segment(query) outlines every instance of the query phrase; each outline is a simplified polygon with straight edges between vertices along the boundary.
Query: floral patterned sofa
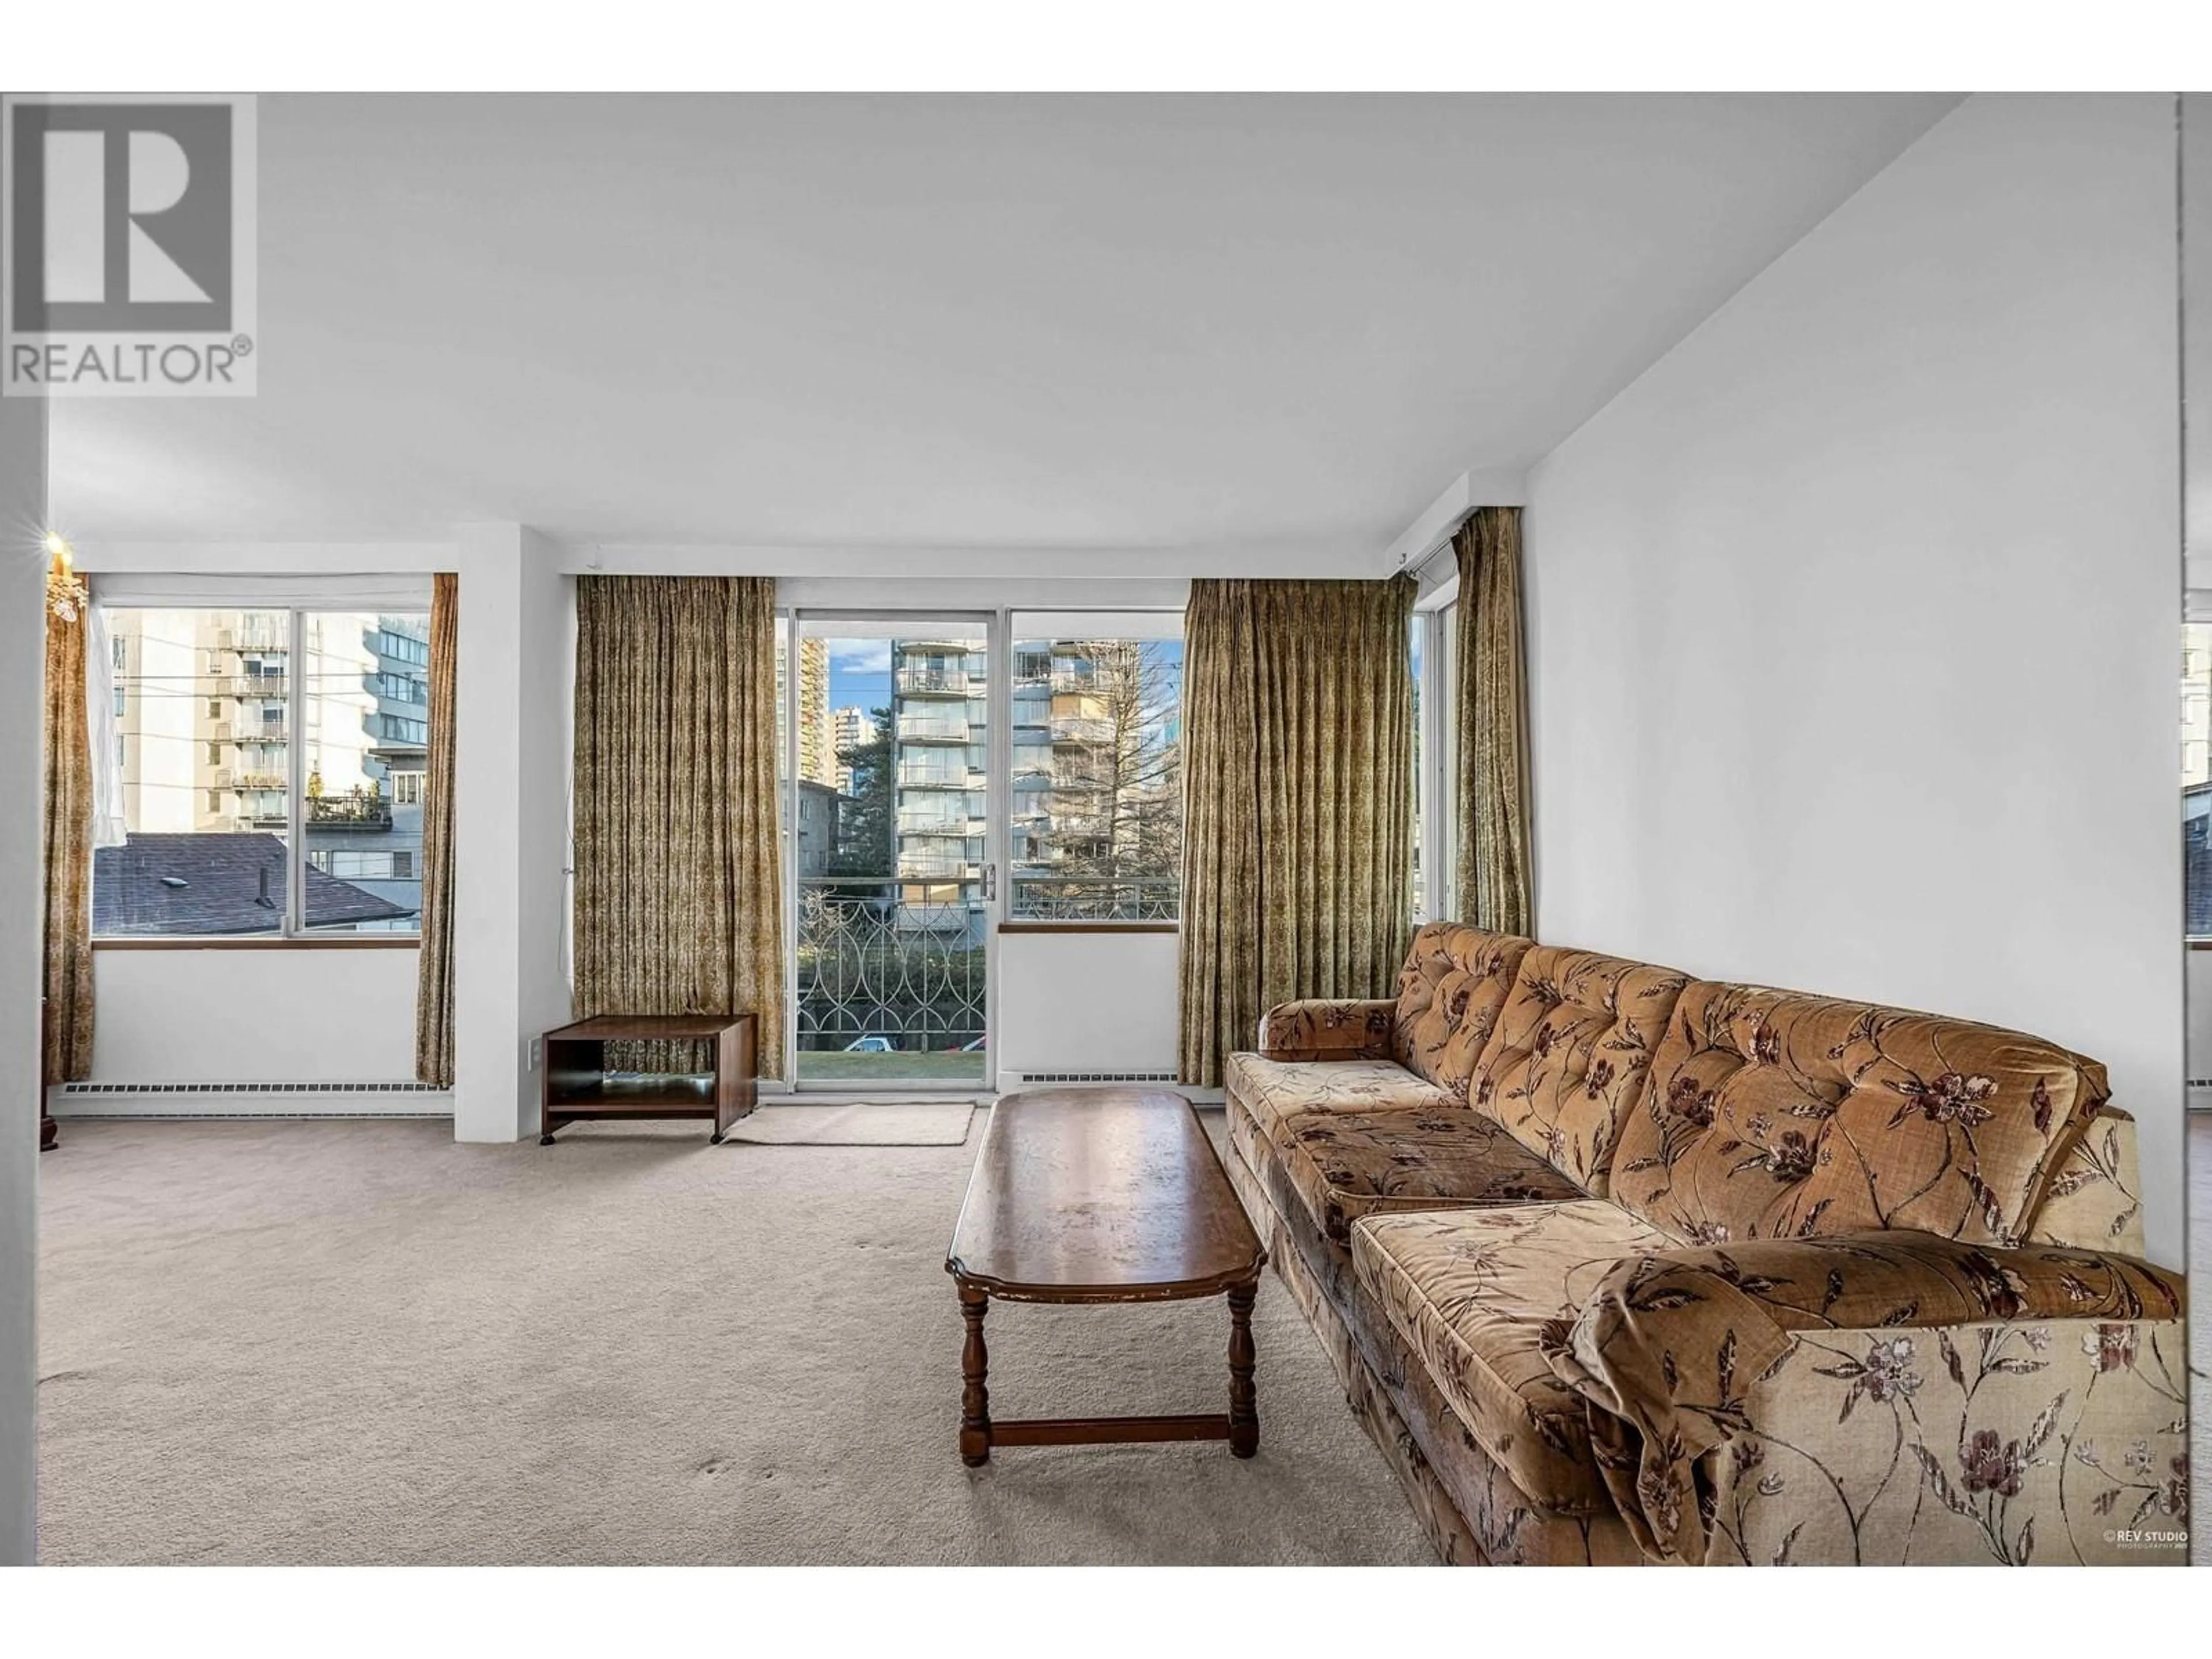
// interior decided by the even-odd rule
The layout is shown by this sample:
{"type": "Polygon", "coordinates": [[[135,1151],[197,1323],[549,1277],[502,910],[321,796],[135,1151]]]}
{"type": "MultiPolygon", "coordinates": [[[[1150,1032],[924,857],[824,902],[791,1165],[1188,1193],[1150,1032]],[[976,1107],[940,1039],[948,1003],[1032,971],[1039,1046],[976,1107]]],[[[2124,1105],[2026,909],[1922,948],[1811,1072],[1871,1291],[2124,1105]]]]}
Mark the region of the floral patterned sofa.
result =
{"type": "Polygon", "coordinates": [[[1353,1407],[1395,1468],[1445,1559],[1476,1563],[2178,1563],[2186,1559],[2186,1375],[2181,1279],[2143,1261],[2132,1120],[2110,1106],[2102,1068],[2041,1039],[1937,1016],[1690,978],[1671,969],[1438,923],[1418,933],[1395,1001],[1300,1002],[1275,1008],[1226,1074],[1232,1176],[1284,1280],[1332,1354],[1353,1407]]]}

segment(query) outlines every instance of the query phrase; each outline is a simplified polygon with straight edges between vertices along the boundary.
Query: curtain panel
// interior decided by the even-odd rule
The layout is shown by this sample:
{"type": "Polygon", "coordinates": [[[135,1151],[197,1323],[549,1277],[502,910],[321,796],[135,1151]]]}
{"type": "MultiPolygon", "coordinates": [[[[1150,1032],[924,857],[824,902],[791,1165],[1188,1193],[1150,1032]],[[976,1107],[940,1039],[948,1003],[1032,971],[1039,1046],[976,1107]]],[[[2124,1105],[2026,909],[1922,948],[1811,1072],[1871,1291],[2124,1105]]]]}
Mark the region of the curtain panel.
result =
{"type": "Polygon", "coordinates": [[[1279,1002],[1305,998],[1388,995],[1401,966],[1410,923],[1413,800],[1413,688],[1407,657],[1413,583],[1402,576],[1385,582],[1195,580],[1187,614],[1183,703],[1184,851],[1179,978],[1181,1081],[1194,1086],[1218,1086],[1226,1054],[1255,1043],[1261,1013],[1279,1002]]]}
{"type": "MultiPolygon", "coordinates": [[[[578,1015],[753,1012],[763,1076],[781,1076],[785,1012],[776,704],[775,585],[771,579],[586,575],[579,578],[574,769],[574,986],[578,1015]]],[[[654,1070],[695,1068],[690,1044],[614,1044],[613,1063],[654,1070]]]]}
{"type": "Polygon", "coordinates": [[[1480,507],[1455,537],[1460,580],[1456,716],[1460,739],[1458,889],[1462,917],[1485,930],[1532,937],[1531,800],[1522,586],[1521,507],[1480,507]]]}
{"type": "Polygon", "coordinates": [[[45,635],[43,724],[43,1082],[49,1084],[83,1079],[91,1070],[94,1007],[90,893],[93,860],[94,786],[87,713],[88,598],[82,584],[59,572],[50,580],[45,635]]]}
{"type": "Polygon", "coordinates": [[[434,577],[429,653],[429,741],[423,810],[422,885],[416,1014],[416,1076],[421,1082],[451,1088],[453,1081],[454,1043],[453,951],[455,747],[457,723],[458,575],[438,572],[434,577]]]}

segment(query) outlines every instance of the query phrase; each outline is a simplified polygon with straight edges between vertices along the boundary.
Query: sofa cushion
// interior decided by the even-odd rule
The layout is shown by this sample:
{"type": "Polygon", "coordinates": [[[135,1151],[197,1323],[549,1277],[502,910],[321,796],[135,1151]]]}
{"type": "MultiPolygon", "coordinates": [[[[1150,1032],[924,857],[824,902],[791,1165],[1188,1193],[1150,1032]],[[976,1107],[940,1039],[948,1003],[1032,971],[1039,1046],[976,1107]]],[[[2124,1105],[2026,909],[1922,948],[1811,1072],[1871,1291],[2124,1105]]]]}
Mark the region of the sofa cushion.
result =
{"type": "Polygon", "coordinates": [[[1612,1510],[1590,1443],[1583,1401],[1553,1371],[1546,1353],[1565,1343],[1578,1309],[1619,1260],[1673,1247],[1674,1240],[1607,1200],[1583,1201],[1424,1213],[1369,1215],[1352,1226],[1352,1255],[1355,1275],[1484,1451],[1539,1505],[1572,1515],[1612,1510]]]}
{"type": "Polygon", "coordinates": [[[1495,1117],[1519,1141],[1573,1179],[1588,1195],[1605,1197],[1620,1121],[1637,1101],[1686,975],[1674,969],[1560,947],[1537,945],[1525,952],[1490,1040],[1474,1067],[1471,1100],[1476,1109],[1495,1117]]]}
{"type": "Polygon", "coordinates": [[[1279,1122],[1277,1143],[1286,1176],[1314,1224],[1339,1246],[1348,1246],[1350,1222],[1364,1214],[1474,1205],[1575,1200],[1586,1195],[1573,1182],[1510,1138],[1497,1121],[1462,1106],[1365,1111],[1303,1111],[1289,1114],[1279,1122]]]}
{"type": "Polygon", "coordinates": [[[1249,1052],[1231,1054],[1224,1073],[1225,1092],[1246,1114],[1259,1133],[1279,1146],[1281,1121],[1291,1113],[1449,1108],[1458,1103],[1445,1091],[1391,1060],[1278,1061],[1249,1052]]]}
{"type": "Polygon", "coordinates": [[[1460,923],[1443,922],[1426,924],[1417,932],[1401,975],[1394,1032],[1395,1057],[1406,1066],[1466,1102],[1474,1063],[1488,1042],[1521,960],[1533,942],[1516,936],[1494,933],[1460,923]]]}
{"type": "Polygon", "coordinates": [[[2033,1215],[2027,1242],[2115,1253],[2141,1258],[2148,1255],[2142,1209],[2136,1131],[2133,1117],[2108,1103],[2086,1120],[2083,1129],[2056,1163],[2045,1195],[2033,1215]]]}
{"type": "Polygon", "coordinates": [[[1974,1243],[2014,1244],[2025,1234],[2060,1157],[2109,1092],[2100,1066],[2033,1036],[1936,1016],[1758,988],[1693,981],[1680,994],[1642,1102],[1627,1115],[1614,1156],[1612,1195],[1651,1222],[1699,1243],[1908,1228],[1974,1243]]]}

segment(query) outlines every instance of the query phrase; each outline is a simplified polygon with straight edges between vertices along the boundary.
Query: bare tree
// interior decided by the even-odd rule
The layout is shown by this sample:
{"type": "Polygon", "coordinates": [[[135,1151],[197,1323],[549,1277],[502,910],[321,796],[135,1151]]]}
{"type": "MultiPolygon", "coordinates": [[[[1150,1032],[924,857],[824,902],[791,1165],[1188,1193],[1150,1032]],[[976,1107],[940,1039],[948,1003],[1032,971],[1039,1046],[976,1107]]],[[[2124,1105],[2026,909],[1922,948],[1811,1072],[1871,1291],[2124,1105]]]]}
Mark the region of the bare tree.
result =
{"type": "Polygon", "coordinates": [[[1052,659],[1055,747],[1047,817],[1036,841],[1039,860],[1056,876],[1073,878],[1080,913],[1106,915],[1145,910],[1166,900],[1181,860],[1180,650],[1173,644],[1122,640],[1058,642],[1052,659]]]}

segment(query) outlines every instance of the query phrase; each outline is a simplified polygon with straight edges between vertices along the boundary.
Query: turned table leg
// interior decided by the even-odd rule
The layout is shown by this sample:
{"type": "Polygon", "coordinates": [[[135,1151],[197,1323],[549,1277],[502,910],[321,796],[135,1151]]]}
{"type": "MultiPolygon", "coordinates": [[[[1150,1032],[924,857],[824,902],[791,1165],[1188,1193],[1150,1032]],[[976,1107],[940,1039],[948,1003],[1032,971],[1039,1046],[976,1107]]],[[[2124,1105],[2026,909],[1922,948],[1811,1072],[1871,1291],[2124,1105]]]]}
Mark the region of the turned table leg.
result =
{"type": "Polygon", "coordinates": [[[987,1382],[988,1353],[984,1334],[984,1321],[988,1304],[987,1293],[980,1288],[963,1284],[958,1291],[965,1328],[962,1358],[963,1383],[959,1448],[963,1463],[975,1468],[989,1462],[991,1431],[987,1382]]]}
{"type": "Polygon", "coordinates": [[[1229,1347],[1230,1387],[1230,1449],[1235,1456],[1247,1459],[1255,1455],[1259,1446],[1259,1425],[1254,1377],[1256,1356],[1249,1321],[1256,1297],[1257,1281],[1228,1291],[1231,1325],[1229,1347]]]}

